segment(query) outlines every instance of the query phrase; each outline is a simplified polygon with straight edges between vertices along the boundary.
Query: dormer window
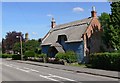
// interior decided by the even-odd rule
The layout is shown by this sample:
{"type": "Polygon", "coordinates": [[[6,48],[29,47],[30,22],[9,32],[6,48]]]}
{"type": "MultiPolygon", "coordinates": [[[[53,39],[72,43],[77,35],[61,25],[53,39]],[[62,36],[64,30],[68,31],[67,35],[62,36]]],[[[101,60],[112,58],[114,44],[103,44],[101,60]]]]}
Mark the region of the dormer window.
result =
{"type": "Polygon", "coordinates": [[[67,39],[66,35],[59,35],[58,38],[57,42],[61,44],[63,42],[67,41],[67,39]]]}

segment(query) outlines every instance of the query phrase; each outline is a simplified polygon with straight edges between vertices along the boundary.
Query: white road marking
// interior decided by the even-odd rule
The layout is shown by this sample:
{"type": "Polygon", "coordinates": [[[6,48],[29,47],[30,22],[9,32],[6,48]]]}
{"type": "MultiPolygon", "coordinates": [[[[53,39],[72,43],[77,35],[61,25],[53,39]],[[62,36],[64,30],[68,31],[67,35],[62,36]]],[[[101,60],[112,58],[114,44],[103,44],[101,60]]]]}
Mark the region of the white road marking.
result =
{"type": "Polygon", "coordinates": [[[40,72],[38,71],[33,69],[29,69],[34,72],[40,72]]]}
{"type": "Polygon", "coordinates": [[[50,76],[62,79],[70,81],[76,81],[68,78],[67,78],[55,75],[49,74],[50,76]]]}
{"type": "Polygon", "coordinates": [[[54,79],[47,76],[39,75],[41,77],[54,81],[60,81],[55,79],[54,79]]]}
{"type": "Polygon", "coordinates": [[[6,66],[15,68],[16,69],[26,72],[33,71],[33,72],[37,72],[38,74],[39,71],[25,67],[23,67],[25,69],[22,69],[21,70],[20,66],[12,65],[14,64],[8,64],[10,65],[5,64],[6,66]],[[23,70],[26,69],[28,70],[23,70]]]}
{"type": "MultiPolygon", "coordinates": [[[[67,78],[55,75],[51,74],[47,74],[50,76],[38,75],[41,77],[54,81],[60,81],[52,78],[53,77],[61,79],[71,81],[76,81],[68,78],[67,78]]],[[[38,72],[40,71],[33,69],[28,68],[26,67],[22,67],[25,69],[21,69],[21,68],[17,66],[12,64],[8,65],[9,64],[3,64],[9,67],[11,67],[24,72],[28,72],[27,73],[31,71],[39,73],[38,72]],[[23,70],[26,69],[28,70],[23,70]]]]}
{"type": "Polygon", "coordinates": [[[29,71],[22,69],[21,69],[17,67],[16,69],[26,72],[30,72],[29,71]]]}
{"type": "Polygon", "coordinates": [[[5,66],[12,67],[13,67],[13,66],[5,64],[5,66]]]}
{"type": "Polygon", "coordinates": [[[31,68],[22,67],[25,69],[29,69],[31,68]]]}
{"type": "Polygon", "coordinates": [[[29,71],[22,69],[21,69],[18,67],[14,65],[14,67],[11,63],[10,65],[4,64],[6,66],[14,68],[25,72],[29,72],[29,71]]]}

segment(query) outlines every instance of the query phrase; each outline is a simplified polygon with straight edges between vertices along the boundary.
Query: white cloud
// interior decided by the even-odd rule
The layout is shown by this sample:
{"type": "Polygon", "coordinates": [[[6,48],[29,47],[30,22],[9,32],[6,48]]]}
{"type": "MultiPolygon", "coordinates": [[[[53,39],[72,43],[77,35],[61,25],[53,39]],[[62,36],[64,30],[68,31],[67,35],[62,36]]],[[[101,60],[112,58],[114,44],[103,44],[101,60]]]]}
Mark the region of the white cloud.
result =
{"type": "Polygon", "coordinates": [[[47,14],[48,17],[53,17],[53,15],[51,14],[47,14]]]}
{"type": "Polygon", "coordinates": [[[36,32],[32,32],[33,35],[37,35],[37,33],[36,32]]]}
{"type": "Polygon", "coordinates": [[[78,7],[73,8],[73,11],[76,12],[83,12],[84,10],[85,9],[78,7]]]}

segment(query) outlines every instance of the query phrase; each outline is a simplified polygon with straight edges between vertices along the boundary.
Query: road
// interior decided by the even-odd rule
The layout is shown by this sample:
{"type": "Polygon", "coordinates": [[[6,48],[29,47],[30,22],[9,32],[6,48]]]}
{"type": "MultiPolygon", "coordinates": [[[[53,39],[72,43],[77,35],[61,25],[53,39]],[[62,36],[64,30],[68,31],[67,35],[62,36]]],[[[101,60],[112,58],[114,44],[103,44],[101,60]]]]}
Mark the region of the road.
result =
{"type": "MultiPolygon", "coordinates": [[[[46,67],[33,65],[22,63],[18,63],[13,61],[3,60],[1,64],[0,62],[0,66],[2,66],[2,81],[51,81],[60,82],[64,81],[68,82],[67,81],[71,82],[86,81],[118,81],[118,79],[106,77],[98,76],[89,74],[81,73],[77,73],[70,71],[63,70],[57,69],[46,67]]],[[[0,70],[1,72],[1,68],[0,70]]]]}

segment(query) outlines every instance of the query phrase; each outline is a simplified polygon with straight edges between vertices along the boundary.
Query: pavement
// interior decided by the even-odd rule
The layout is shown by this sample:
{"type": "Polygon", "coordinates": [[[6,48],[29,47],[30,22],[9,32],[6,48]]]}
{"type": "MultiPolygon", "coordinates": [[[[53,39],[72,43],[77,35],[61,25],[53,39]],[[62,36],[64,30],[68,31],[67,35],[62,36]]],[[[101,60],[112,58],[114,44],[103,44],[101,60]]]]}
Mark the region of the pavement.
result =
{"type": "MultiPolygon", "coordinates": [[[[40,66],[52,68],[57,69],[63,70],[70,71],[78,73],[83,73],[90,74],[94,75],[107,77],[120,79],[120,72],[115,71],[111,71],[98,69],[87,68],[77,67],[64,65],[54,64],[48,63],[44,63],[38,62],[28,61],[14,60],[16,62],[28,64],[40,66]]],[[[13,61],[12,59],[11,61],[13,61]]]]}

